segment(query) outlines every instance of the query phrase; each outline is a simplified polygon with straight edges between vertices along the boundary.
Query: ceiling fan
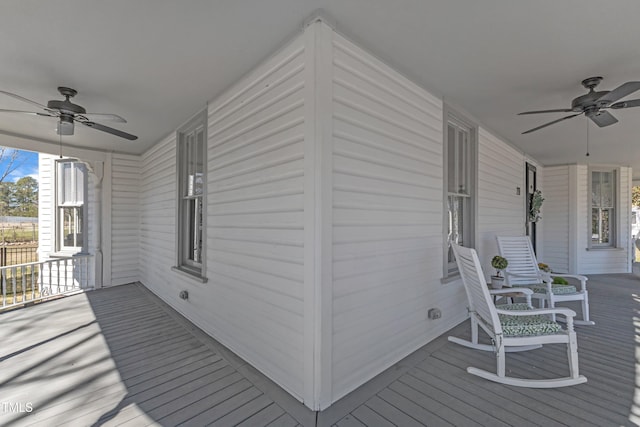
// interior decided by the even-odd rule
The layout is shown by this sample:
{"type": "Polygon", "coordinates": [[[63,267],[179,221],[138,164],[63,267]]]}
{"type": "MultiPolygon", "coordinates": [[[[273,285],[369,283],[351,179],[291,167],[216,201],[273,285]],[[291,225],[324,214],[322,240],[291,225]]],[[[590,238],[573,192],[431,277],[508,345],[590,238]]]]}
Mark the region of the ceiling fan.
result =
{"type": "Polygon", "coordinates": [[[57,126],[57,134],[62,135],[74,135],[74,122],[80,123],[88,127],[130,140],[137,140],[137,136],[97,123],[92,119],[104,120],[122,123],[126,123],[126,120],[120,116],[114,114],[88,113],[82,106],[72,103],[69,99],[76,95],[77,91],[71,88],[65,87],[58,87],[58,91],[65,97],[65,100],[49,100],[46,106],[18,95],[8,92],[0,90],[0,93],[14,98],[41,108],[45,112],[35,112],[18,110],[0,109],[0,113],[18,113],[51,117],[55,117],[59,119],[57,126]]]}
{"type": "Polygon", "coordinates": [[[640,89],[640,82],[634,81],[626,82],[615,89],[611,91],[595,91],[594,89],[600,82],[604,78],[600,77],[590,77],[581,82],[584,87],[590,90],[588,93],[573,99],[570,109],[557,109],[522,112],[517,115],[523,115],[544,113],[565,112],[574,112],[574,114],[549,122],[537,127],[528,130],[522,133],[527,134],[554,124],[583,114],[590,119],[600,127],[604,127],[614,124],[618,121],[614,116],[604,109],[620,109],[640,106],[640,99],[616,102],[620,99],[640,89]]]}

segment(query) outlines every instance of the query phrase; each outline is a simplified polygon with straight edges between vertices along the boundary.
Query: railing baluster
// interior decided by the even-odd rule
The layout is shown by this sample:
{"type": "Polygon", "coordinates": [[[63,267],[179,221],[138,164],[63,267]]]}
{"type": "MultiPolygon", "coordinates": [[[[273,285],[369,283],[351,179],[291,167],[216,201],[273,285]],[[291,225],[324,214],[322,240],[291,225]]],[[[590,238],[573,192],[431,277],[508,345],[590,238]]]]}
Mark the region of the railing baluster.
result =
{"type": "Polygon", "coordinates": [[[60,289],[60,262],[59,258],[56,262],[57,278],[57,280],[56,293],[59,293],[60,289]]]}
{"type": "Polygon", "coordinates": [[[31,270],[30,278],[31,284],[32,300],[35,299],[36,284],[35,267],[37,266],[33,265],[32,264],[30,272],[31,270]]]}
{"type": "Polygon", "coordinates": [[[22,302],[25,302],[27,293],[26,292],[26,271],[25,266],[22,266],[20,269],[21,273],[22,289],[23,296],[22,298],[22,302]]]}
{"type": "Polygon", "coordinates": [[[81,287],[77,280],[76,275],[76,271],[77,257],[75,257],[71,259],[71,282],[74,290],[75,289],[81,289],[81,287]]]}
{"type": "Polygon", "coordinates": [[[17,274],[16,267],[12,267],[11,269],[12,273],[12,286],[13,304],[17,303],[17,289],[16,276],[17,274]]]}
{"type": "Polygon", "coordinates": [[[3,299],[2,301],[2,305],[4,308],[7,304],[8,306],[6,299],[7,299],[6,294],[6,270],[2,269],[0,274],[1,274],[2,295],[3,299]]]}
{"type": "Polygon", "coordinates": [[[64,261],[64,268],[65,286],[65,292],[68,291],[68,284],[69,286],[68,277],[68,258],[65,258],[64,261]]]}
{"type": "Polygon", "coordinates": [[[43,297],[44,271],[43,272],[44,264],[45,263],[41,263],[38,265],[40,280],[39,278],[38,289],[40,297],[43,297]]]}

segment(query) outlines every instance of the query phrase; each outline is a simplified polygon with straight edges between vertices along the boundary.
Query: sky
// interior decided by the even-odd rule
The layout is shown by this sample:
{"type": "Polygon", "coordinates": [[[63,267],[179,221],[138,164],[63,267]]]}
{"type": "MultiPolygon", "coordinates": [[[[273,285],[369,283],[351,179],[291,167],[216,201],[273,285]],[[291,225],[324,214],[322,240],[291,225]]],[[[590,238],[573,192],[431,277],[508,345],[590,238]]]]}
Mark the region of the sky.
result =
{"type": "MultiPolygon", "coordinates": [[[[29,151],[17,150],[19,153],[18,158],[15,164],[18,167],[7,177],[6,181],[14,182],[25,176],[31,176],[37,180],[38,180],[38,153],[29,151]]],[[[0,163],[0,173],[5,170],[7,162],[3,159],[0,163]]]]}

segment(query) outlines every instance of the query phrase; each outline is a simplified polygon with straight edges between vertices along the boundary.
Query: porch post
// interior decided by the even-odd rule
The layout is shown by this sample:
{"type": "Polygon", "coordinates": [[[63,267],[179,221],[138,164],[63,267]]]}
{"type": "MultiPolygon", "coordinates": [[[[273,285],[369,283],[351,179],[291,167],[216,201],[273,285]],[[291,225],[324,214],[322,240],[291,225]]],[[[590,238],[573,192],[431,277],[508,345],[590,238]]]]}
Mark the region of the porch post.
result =
{"type": "Polygon", "coordinates": [[[103,265],[102,242],[102,208],[103,204],[102,199],[102,192],[104,173],[104,161],[93,161],[93,171],[96,177],[96,184],[95,188],[96,200],[96,229],[94,257],[95,261],[94,270],[95,289],[103,287],[103,265]]]}

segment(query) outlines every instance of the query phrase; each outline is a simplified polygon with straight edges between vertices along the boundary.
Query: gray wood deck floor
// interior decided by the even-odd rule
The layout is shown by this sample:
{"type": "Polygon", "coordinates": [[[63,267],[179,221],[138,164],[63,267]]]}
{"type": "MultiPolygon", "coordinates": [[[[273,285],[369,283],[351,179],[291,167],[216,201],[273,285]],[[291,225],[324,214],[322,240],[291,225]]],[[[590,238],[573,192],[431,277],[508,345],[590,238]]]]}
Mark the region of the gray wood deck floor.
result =
{"type": "MultiPolygon", "coordinates": [[[[461,347],[448,342],[445,335],[433,341],[316,416],[243,361],[180,316],[141,285],[130,285],[83,294],[0,315],[0,425],[143,426],[149,425],[290,426],[412,426],[591,425],[598,426],[639,425],[640,395],[635,378],[640,373],[637,325],[640,326],[640,279],[630,275],[591,276],[589,283],[592,316],[597,326],[577,326],[581,372],[589,378],[587,384],[556,390],[523,389],[499,385],[465,373],[469,365],[495,371],[494,355],[461,347]]],[[[565,347],[558,345],[507,356],[509,375],[536,377],[567,375],[565,347]]],[[[467,321],[450,331],[451,335],[468,336],[467,321]]]]}

